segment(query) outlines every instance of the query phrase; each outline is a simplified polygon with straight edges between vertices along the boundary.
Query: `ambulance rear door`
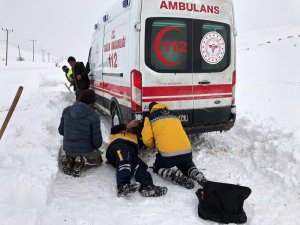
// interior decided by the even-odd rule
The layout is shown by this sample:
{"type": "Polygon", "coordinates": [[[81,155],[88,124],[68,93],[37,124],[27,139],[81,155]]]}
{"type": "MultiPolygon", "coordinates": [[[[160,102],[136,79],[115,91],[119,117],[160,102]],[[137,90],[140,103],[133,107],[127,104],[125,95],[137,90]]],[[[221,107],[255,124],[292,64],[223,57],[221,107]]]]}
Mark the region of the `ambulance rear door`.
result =
{"type": "Polygon", "coordinates": [[[224,123],[229,121],[231,115],[232,91],[232,81],[235,64],[234,60],[235,46],[233,33],[234,29],[233,22],[233,15],[231,1],[227,0],[222,1],[216,0],[204,0],[199,4],[197,8],[203,12],[194,12],[193,29],[193,58],[194,62],[193,73],[194,114],[193,121],[194,126],[200,125],[224,123]]]}
{"type": "MultiPolygon", "coordinates": [[[[188,11],[170,10],[165,8],[163,4],[168,1],[155,0],[151,1],[143,0],[141,19],[141,55],[140,53],[141,70],[143,81],[143,110],[147,111],[149,102],[158,102],[167,104],[169,108],[177,111],[184,125],[189,126],[192,124],[193,114],[193,76],[192,72],[193,68],[192,61],[193,41],[192,36],[193,30],[193,26],[192,22],[193,12],[188,11]]],[[[182,0],[182,2],[192,2],[189,0],[182,0]]]]}

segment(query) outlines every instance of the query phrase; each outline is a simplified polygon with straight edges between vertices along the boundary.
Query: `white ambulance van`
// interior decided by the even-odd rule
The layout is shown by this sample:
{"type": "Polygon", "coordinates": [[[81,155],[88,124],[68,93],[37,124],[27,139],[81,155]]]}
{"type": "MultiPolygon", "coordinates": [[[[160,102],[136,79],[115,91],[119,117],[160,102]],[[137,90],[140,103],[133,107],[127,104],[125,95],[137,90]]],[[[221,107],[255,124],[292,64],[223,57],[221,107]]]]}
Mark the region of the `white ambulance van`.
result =
{"type": "Polygon", "coordinates": [[[229,130],[235,123],[236,47],[236,35],[232,0],[118,0],[95,26],[89,57],[91,87],[97,93],[97,104],[111,116],[113,124],[125,123],[135,117],[141,121],[147,114],[149,103],[154,102],[164,103],[177,112],[185,128],[188,133],[218,131],[229,130]]]}

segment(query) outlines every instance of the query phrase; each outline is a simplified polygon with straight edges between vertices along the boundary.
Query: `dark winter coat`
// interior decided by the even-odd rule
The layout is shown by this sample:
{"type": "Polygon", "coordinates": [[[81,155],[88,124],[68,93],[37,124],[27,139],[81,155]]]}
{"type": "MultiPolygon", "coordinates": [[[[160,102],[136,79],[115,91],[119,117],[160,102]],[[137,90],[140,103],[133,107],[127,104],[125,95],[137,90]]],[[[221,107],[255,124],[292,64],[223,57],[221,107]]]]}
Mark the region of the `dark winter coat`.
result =
{"type": "Polygon", "coordinates": [[[72,68],[76,84],[78,85],[78,89],[83,90],[89,89],[90,83],[88,75],[88,72],[85,67],[83,63],[81,62],[76,62],[76,63],[73,69],[72,68]],[[81,79],[79,81],[77,78],[78,75],[81,75],[81,79]]]}
{"type": "Polygon", "coordinates": [[[60,134],[64,136],[63,141],[63,147],[66,153],[83,154],[88,153],[92,151],[101,147],[102,143],[102,136],[100,126],[100,120],[99,116],[91,106],[86,104],[82,102],[77,101],[71,106],[65,108],[62,115],[60,124],[58,130],[60,134]]]}

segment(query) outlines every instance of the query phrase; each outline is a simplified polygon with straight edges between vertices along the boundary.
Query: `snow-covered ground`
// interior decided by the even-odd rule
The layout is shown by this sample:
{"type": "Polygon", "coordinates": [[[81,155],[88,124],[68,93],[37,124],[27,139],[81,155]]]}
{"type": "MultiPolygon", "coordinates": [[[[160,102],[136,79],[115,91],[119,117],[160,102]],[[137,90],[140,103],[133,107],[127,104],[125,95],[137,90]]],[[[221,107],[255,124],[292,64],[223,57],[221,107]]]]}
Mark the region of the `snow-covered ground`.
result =
{"type": "MultiPolygon", "coordinates": [[[[198,201],[194,190],[186,190],[165,181],[153,174],[155,184],[168,186],[169,190],[166,196],[159,198],[143,198],[138,193],[126,199],[116,198],[115,171],[109,164],[104,164],[98,168],[87,171],[79,178],[72,178],[58,172],[57,155],[62,138],[56,133],[62,109],[74,101],[74,97],[64,86],[65,79],[62,70],[46,63],[12,62],[9,67],[0,66],[0,121],[3,121],[18,86],[22,84],[25,88],[20,102],[0,143],[0,224],[11,225],[23,224],[52,225],[67,224],[71,225],[124,224],[190,224],[218,224],[200,219],[197,214],[198,201]]],[[[258,31],[238,36],[237,100],[238,118],[233,129],[225,133],[212,133],[194,137],[192,141],[194,148],[194,161],[210,180],[246,185],[252,189],[252,193],[243,206],[248,216],[248,225],[296,225],[300,223],[298,216],[300,207],[300,151],[300,130],[299,105],[296,98],[300,95],[299,61],[300,55],[300,27],[292,27],[258,31]]],[[[107,143],[109,122],[107,117],[101,115],[103,137],[107,143]]],[[[150,166],[154,160],[154,151],[141,152],[141,155],[150,166]]]]}

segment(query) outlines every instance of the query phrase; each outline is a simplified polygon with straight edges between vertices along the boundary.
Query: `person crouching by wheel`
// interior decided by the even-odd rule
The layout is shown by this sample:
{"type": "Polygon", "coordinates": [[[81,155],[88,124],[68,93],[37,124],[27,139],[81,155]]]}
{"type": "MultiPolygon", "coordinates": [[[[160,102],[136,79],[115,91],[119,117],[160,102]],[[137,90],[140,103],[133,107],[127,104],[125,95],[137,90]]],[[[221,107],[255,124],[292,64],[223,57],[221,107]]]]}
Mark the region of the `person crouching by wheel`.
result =
{"type": "Polygon", "coordinates": [[[192,159],[192,151],[190,142],[183,128],[181,121],[176,113],[168,109],[167,105],[154,102],[149,104],[150,114],[145,118],[142,133],[142,138],[145,145],[149,148],[156,148],[158,151],[153,167],[153,171],[163,178],[167,180],[175,183],[188,189],[193,189],[194,187],[193,179],[202,187],[207,180],[201,171],[199,171],[192,159]]]}
{"type": "Polygon", "coordinates": [[[119,197],[124,197],[139,190],[143,197],[156,197],[161,196],[166,194],[168,188],[164,187],[155,186],[152,179],[151,174],[147,170],[148,166],[139,158],[138,153],[139,147],[143,147],[143,144],[134,133],[134,129],[139,125],[137,120],[131,120],[128,124],[124,124],[113,126],[111,130],[110,142],[107,148],[106,157],[109,162],[116,168],[116,175],[118,192],[117,195],[119,197]],[[137,182],[135,183],[130,183],[132,176],[134,176],[137,182]]]}
{"type": "Polygon", "coordinates": [[[63,147],[60,158],[62,169],[65,174],[72,175],[75,177],[79,177],[83,168],[85,167],[98,166],[103,162],[101,153],[98,149],[102,146],[102,135],[100,127],[100,118],[93,107],[96,101],[96,96],[94,91],[89,89],[81,92],[79,100],[72,105],[64,109],[62,115],[58,130],[59,134],[63,136],[63,147]]]}

